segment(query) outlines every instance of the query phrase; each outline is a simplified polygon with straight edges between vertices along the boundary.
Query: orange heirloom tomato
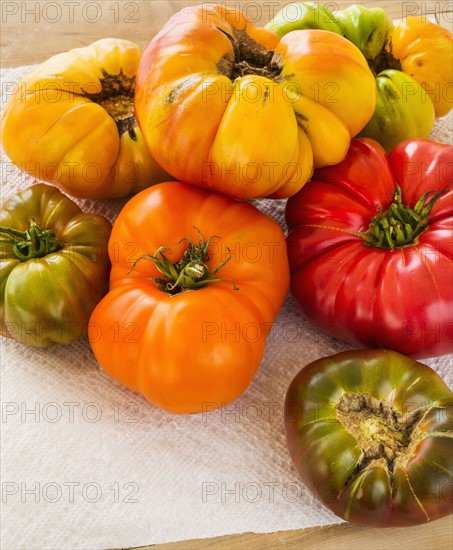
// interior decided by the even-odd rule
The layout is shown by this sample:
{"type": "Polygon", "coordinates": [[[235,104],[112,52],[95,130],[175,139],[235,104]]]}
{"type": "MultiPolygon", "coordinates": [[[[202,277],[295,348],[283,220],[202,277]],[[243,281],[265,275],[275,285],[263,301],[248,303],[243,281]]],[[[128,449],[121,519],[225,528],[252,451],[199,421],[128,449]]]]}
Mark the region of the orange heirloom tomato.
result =
{"type": "Polygon", "coordinates": [[[97,306],[90,319],[89,338],[95,357],[109,374],[130,388],[140,393],[153,404],[173,413],[196,413],[234,400],[247,388],[261,361],[267,335],[289,289],[289,272],[284,235],[279,225],[247,202],[237,202],[223,195],[210,192],[179,182],[167,182],[142,191],[127,203],[115,221],[109,244],[112,267],[109,292],[97,306]]]}
{"type": "Polygon", "coordinates": [[[135,44],[125,40],[105,38],[86,47],[71,50],[52,57],[34,69],[19,83],[6,105],[2,117],[2,144],[10,159],[23,171],[30,173],[39,179],[52,183],[73,196],[87,198],[104,198],[125,196],[168,178],[164,171],[158,166],[150,154],[135,120],[133,100],[136,73],[141,54],[140,48],[135,44]]]}
{"type": "Polygon", "coordinates": [[[402,70],[421,84],[431,99],[435,109],[436,117],[444,116],[451,110],[453,102],[452,94],[453,82],[453,39],[451,33],[446,29],[428,21],[424,18],[411,16],[396,25],[390,36],[386,49],[394,59],[400,62],[402,70]]]}
{"type": "Polygon", "coordinates": [[[295,194],[311,176],[313,168],[338,163],[346,156],[350,141],[367,123],[374,111],[376,96],[374,78],[364,57],[356,46],[341,36],[321,30],[294,31],[281,39],[274,33],[254,26],[242,13],[221,5],[207,4],[184,9],[171,18],[145,50],[138,68],[135,99],[137,119],[153,156],[162,167],[178,179],[243,199],[261,197],[284,198],[295,194]]]}

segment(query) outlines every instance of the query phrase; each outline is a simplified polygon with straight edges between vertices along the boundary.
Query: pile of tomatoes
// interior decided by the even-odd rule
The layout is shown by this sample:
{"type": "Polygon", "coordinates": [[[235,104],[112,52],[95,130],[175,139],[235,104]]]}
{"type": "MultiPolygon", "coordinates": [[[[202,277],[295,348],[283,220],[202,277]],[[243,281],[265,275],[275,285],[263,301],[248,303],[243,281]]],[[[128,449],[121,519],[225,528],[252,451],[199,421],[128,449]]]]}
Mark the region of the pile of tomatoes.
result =
{"type": "Polygon", "coordinates": [[[292,4],[261,29],[239,12],[214,3],[186,8],[173,16],[143,52],[132,42],[109,38],[53,57],[27,74],[5,107],[2,122],[2,145],[13,162],[42,181],[6,200],[1,209],[1,333],[29,345],[66,344],[87,336],[96,359],[109,374],[165,410],[180,414],[201,412],[204,403],[229,403],[246,389],[262,361],[266,339],[289,289],[305,317],[329,334],[368,349],[319,360],[303,369],[287,391],[286,418],[289,451],[303,478],[337,514],[356,523],[404,525],[430,520],[451,512],[451,391],[431,369],[413,360],[453,352],[453,147],[427,139],[436,118],[451,109],[452,36],[438,25],[412,17],[395,26],[382,9],[353,6],[333,14],[317,3],[292,4]],[[101,199],[132,196],[112,225],[101,216],[83,212],[68,196],[101,199]],[[287,239],[281,227],[253,205],[256,198],[286,199],[287,239]]]}

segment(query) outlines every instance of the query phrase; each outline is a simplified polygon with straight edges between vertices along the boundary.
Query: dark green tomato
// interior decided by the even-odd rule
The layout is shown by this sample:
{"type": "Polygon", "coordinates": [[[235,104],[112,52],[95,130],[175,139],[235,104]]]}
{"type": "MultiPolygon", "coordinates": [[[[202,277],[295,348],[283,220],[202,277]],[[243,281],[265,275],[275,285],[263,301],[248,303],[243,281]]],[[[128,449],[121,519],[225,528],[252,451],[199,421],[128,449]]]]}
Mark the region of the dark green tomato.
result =
{"type": "Polygon", "coordinates": [[[112,225],[102,216],[83,213],[75,203],[55,188],[44,184],[37,184],[11,197],[4,203],[0,213],[0,293],[1,335],[35,346],[47,346],[53,344],[68,344],[86,334],[88,322],[93,309],[107,291],[110,266],[107,247],[112,225]]]}
{"type": "Polygon", "coordinates": [[[453,393],[431,368],[396,352],[384,350],[361,350],[342,353],[314,361],[301,370],[292,382],[288,390],[285,405],[285,423],[289,453],[302,479],[318,498],[337,515],[352,523],[382,527],[414,525],[437,519],[453,512],[453,393]]]}

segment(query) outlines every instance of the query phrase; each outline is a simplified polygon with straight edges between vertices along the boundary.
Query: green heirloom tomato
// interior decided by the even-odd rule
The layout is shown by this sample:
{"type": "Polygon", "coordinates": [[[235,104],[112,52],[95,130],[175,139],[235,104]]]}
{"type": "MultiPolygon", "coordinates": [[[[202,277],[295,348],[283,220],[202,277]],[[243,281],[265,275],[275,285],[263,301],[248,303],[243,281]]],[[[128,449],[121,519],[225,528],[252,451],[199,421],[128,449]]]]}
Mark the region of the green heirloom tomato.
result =
{"type": "Polygon", "coordinates": [[[47,346],[53,344],[68,344],[86,334],[88,322],[93,309],[107,290],[110,266],[107,247],[112,225],[102,216],[83,213],[75,203],[55,188],[44,184],[37,184],[7,199],[3,205],[0,214],[0,293],[1,335],[35,346],[47,346]]]}
{"type": "Polygon", "coordinates": [[[360,350],[346,352],[316,360],[301,370],[290,384],[285,401],[285,424],[289,452],[296,468],[307,485],[334,513],[348,521],[362,525],[379,526],[409,526],[437,519],[453,512],[453,393],[431,368],[396,352],[385,350],[360,350]]]}
{"type": "Polygon", "coordinates": [[[367,9],[359,5],[352,5],[344,10],[333,13],[326,7],[316,2],[306,2],[288,4],[281,10],[276,15],[265,27],[281,37],[294,30],[313,29],[320,29],[330,31],[342,35],[359,48],[368,61],[374,60],[382,51],[393,28],[393,23],[383,9],[375,8],[367,9]]]}
{"type": "Polygon", "coordinates": [[[358,5],[351,5],[345,9],[335,13],[335,17],[338,22],[344,36],[358,47],[368,61],[373,60],[380,54],[385,46],[387,39],[393,28],[393,22],[383,9],[379,8],[374,8],[368,9],[358,5]]]}
{"type": "Polygon", "coordinates": [[[427,136],[430,132],[435,121],[435,112],[434,105],[425,91],[415,80],[400,71],[391,69],[380,72],[376,78],[377,94],[376,108],[373,116],[365,127],[360,133],[358,137],[368,137],[380,142],[386,150],[390,151],[400,143],[409,139],[414,139],[420,136],[427,136]]]}

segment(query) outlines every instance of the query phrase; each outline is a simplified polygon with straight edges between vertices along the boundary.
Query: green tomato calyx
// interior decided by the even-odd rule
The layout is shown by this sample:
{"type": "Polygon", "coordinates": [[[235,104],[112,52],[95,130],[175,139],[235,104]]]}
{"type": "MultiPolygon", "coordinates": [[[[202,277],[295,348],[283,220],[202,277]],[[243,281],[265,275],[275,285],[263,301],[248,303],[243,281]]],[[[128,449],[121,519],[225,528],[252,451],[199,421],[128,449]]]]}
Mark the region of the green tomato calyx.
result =
{"type": "Polygon", "coordinates": [[[406,205],[402,202],[402,192],[401,187],[397,184],[394,195],[394,200],[386,210],[382,211],[371,220],[368,230],[364,235],[365,239],[363,243],[366,246],[392,250],[416,244],[419,236],[428,229],[429,214],[436,201],[446,192],[446,188],[438,192],[432,191],[424,193],[417,202],[413,208],[406,205]]]}
{"type": "Polygon", "coordinates": [[[211,283],[215,283],[225,281],[231,281],[235,290],[239,290],[233,280],[215,278],[220,269],[231,259],[231,254],[228,247],[227,250],[229,256],[223,261],[211,272],[207,263],[210,259],[209,250],[213,238],[220,238],[214,235],[206,241],[198,228],[195,227],[201,237],[197,245],[191,239],[187,238],[182,239],[179,244],[187,240],[188,244],[181,259],[176,262],[171,262],[164,253],[171,250],[167,247],[163,246],[159,247],[155,254],[147,254],[137,259],[133,264],[129,273],[131,273],[139,261],[144,260],[153,262],[163,277],[150,279],[157,285],[159,290],[163,291],[171,295],[179,294],[181,292],[200,289],[211,283]]]}
{"type": "Polygon", "coordinates": [[[396,59],[390,51],[383,49],[376,58],[371,60],[369,59],[367,60],[370,68],[374,75],[375,76],[379,75],[383,71],[391,69],[396,70],[403,72],[402,66],[400,60],[396,59]]]}
{"type": "Polygon", "coordinates": [[[20,231],[12,228],[0,227],[0,233],[10,236],[11,240],[2,240],[3,244],[7,244],[11,245],[15,256],[22,262],[37,258],[41,258],[62,249],[62,245],[54,231],[47,229],[42,230],[32,217],[30,223],[30,227],[24,231],[20,231]]]}

